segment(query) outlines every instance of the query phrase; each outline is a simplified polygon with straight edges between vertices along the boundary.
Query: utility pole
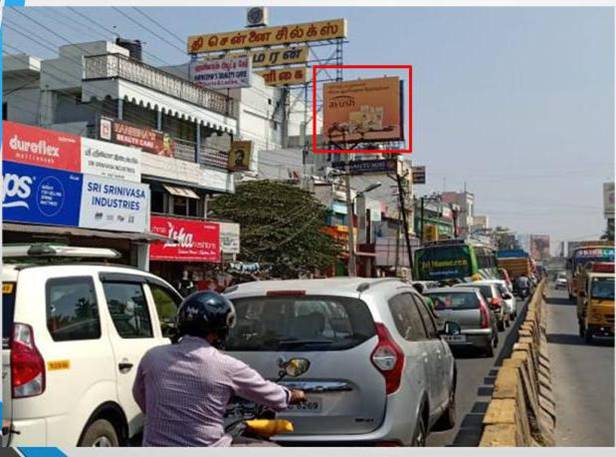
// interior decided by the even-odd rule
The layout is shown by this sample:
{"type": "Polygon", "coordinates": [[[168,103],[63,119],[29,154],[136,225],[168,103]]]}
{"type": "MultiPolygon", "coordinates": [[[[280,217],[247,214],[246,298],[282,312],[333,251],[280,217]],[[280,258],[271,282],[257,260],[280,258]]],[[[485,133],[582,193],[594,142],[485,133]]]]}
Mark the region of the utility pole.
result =
{"type": "Polygon", "coordinates": [[[357,276],[356,269],[355,244],[353,225],[353,216],[354,214],[353,201],[351,197],[350,163],[350,154],[347,153],[346,160],[347,165],[345,172],[345,193],[347,208],[347,217],[348,239],[349,258],[348,261],[348,276],[353,277],[357,276]]]}
{"type": "Polygon", "coordinates": [[[420,242],[423,247],[424,241],[424,201],[424,197],[421,197],[420,222],[420,242]]]}
{"type": "Polygon", "coordinates": [[[402,178],[396,169],[396,179],[398,187],[399,200],[400,204],[400,210],[402,214],[404,233],[409,263],[410,276],[409,279],[412,280],[413,262],[412,253],[412,249],[410,244],[409,229],[407,218],[405,203],[405,199],[404,192],[402,184],[402,178]]]}

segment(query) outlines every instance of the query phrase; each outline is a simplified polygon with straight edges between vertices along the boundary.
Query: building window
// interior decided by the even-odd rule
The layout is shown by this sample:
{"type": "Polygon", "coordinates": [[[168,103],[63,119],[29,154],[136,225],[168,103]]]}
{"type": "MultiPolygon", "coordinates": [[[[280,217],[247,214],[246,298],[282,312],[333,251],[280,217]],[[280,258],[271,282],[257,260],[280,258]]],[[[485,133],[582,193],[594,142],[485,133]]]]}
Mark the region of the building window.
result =
{"type": "Polygon", "coordinates": [[[165,205],[166,193],[162,191],[152,190],[151,193],[151,211],[154,213],[165,213],[165,205]]]}
{"type": "Polygon", "coordinates": [[[2,106],[2,118],[3,120],[7,120],[8,118],[8,105],[7,103],[3,103],[2,106]]]}
{"type": "Polygon", "coordinates": [[[200,209],[200,200],[189,198],[183,197],[173,196],[173,214],[178,216],[201,217],[202,215],[200,209]]]}

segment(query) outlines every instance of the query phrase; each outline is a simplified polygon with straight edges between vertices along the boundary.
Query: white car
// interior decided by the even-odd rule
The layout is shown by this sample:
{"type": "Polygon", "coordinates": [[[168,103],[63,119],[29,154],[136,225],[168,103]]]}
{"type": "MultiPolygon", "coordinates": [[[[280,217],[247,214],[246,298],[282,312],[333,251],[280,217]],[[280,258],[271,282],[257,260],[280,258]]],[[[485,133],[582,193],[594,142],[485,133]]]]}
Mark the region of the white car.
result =
{"type": "Polygon", "coordinates": [[[168,283],[153,275],[131,267],[98,265],[85,263],[37,262],[35,257],[107,257],[104,251],[115,253],[106,249],[75,248],[44,245],[27,249],[27,262],[21,262],[15,251],[26,249],[5,247],[2,272],[3,292],[3,427],[2,446],[56,446],[61,447],[126,445],[142,428],[143,417],[131,393],[137,368],[142,356],[151,347],[168,343],[167,331],[173,331],[172,324],[181,297],[168,283]]]}
{"type": "Polygon", "coordinates": [[[236,305],[237,324],[230,334],[225,347],[230,354],[244,361],[270,379],[277,378],[278,360],[299,357],[311,361],[309,370],[288,384],[305,390],[307,399],[304,407],[278,414],[293,421],[295,432],[274,437],[276,441],[297,445],[424,445],[431,428],[453,428],[455,421],[455,400],[456,372],[455,361],[448,344],[440,336],[445,333],[459,336],[460,326],[449,322],[442,331],[432,311],[412,286],[394,278],[332,278],[312,280],[260,281],[230,287],[224,294],[236,305]]]}
{"type": "Polygon", "coordinates": [[[502,297],[506,304],[506,310],[512,320],[516,319],[517,313],[517,301],[515,296],[509,289],[505,280],[497,279],[487,279],[484,280],[473,282],[473,284],[497,284],[502,297]]]}

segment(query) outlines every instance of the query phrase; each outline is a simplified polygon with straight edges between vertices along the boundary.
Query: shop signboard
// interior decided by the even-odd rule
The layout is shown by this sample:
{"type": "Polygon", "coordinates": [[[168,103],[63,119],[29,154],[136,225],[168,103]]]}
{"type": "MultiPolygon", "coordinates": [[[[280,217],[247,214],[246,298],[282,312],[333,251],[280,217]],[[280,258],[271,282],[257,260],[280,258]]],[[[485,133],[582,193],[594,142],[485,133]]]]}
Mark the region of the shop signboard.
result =
{"type": "Polygon", "coordinates": [[[236,223],[219,222],[220,230],[220,245],[222,253],[235,254],[240,254],[240,225],[236,223]]]}
{"type": "Polygon", "coordinates": [[[397,159],[375,159],[373,160],[359,160],[347,162],[341,161],[332,162],[332,167],[336,169],[346,171],[352,175],[376,173],[396,173],[398,164],[397,159]]]}
{"type": "Polygon", "coordinates": [[[36,166],[75,172],[79,173],[81,169],[81,154],[80,137],[75,135],[62,132],[54,131],[8,121],[3,121],[3,133],[2,156],[3,160],[36,166]]]}
{"type": "Polygon", "coordinates": [[[228,169],[233,172],[249,170],[252,156],[252,148],[253,144],[252,141],[233,141],[228,156],[228,169]]]}
{"type": "Polygon", "coordinates": [[[246,88],[251,86],[251,60],[248,55],[244,55],[233,58],[228,57],[201,61],[191,62],[190,67],[190,79],[196,86],[212,89],[223,89],[246,88]]]}
{"type": "Polygon", "coordinates": [[[83,175],[83,187],[79,223],[79,227],[140,233],[147,231],[147,222],[149,211],[150,194],[148,185],[103,177],[90,175],[83,175]]]}
{"type": "Polygon", "coordinates": [[[615,186],[613,181],[608,183],[603,183],[603,188],[604,212],[605,218],[614,218],[615,205],[614,204],[614,188],[615,186]]]}
{"type": "Polygon", "coordinates": [[[220,262],[220,227],[218,223],[159,216],[151,216],[151,232],[175,240],[175,243],[169,242],[155,242],[150,247],[150,259],[160,261],[195,262],[220,262]]]}
{"type": "Polygon", "coordinates": [[[170,136],[162,132],[148,127],[135,125],[127,122],[102,116],[100,119],[99,130],[99,138],[111,142],[139,148],[152,154],[170,157],[174,157],[174,144],[170,136]]]}
{"type": "Polygon", "coordinates": [[[264,78],[266,84],[271,86],[294,85],[299,85],[307,83],[309,80],[309,74],[306,67],[302,66],[303,67],[294,67],[275,69],[270,69],[262,71],[257,71],[256,73],[264,78]]]}
{"type": "Polygon", "coordinates": [[[189,36],[187,46],[187,53],[194,54],[248,48],[265,47],[295,43],[302,43],[343,38],[347,37],[347,23],[345,19],[330,20],[280,26],[258,28],[219,33],[189,36]]]}
{"type": "MultiPolygon", "coordinates": [[[[254,51],[243,53],[235,53],[223,55],[225,56],[223,57],[232,58],[247,56],[251,59],[252,68],[258,68],[294,64],[305,64],[308,60],[309,50],[308,46],[296,46],[298,47],[286,48],[279,48],[254,51]]],[[[220,57],[211,57],[205,59],[216,59],[220,57]]]]}
{"type": "Polygon", "coordinates": [[[426,175],[425,166],[413,166],[412,169],[412,176],[413,184],[426,184],[426,175]]]}
{"type": "Polygon", "coordinates": [[[82,173],[129,181],[137,182],[141,182],[141,152],[137,149],[116,144],[96,140],[85,137],[81,139],[81,155],[82,173]]]}
{"type": "Polygon", "coordinates": [[[349,81],[325,83],[323,89],[324,98],[323,105],[323,131],[328,142],[396,141],[404,139],[402,124],[401,99],[401,86],[399,77],[383,77],[381,78],[361,79],[349,81]]]}

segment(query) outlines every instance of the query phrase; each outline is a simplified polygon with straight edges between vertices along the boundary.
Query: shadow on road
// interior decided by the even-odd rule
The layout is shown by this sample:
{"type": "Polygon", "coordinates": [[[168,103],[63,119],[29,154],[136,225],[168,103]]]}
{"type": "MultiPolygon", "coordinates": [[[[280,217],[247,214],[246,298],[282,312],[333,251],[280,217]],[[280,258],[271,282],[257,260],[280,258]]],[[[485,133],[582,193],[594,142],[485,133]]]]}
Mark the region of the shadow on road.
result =
{"type": "Polygon", "coordinates": [[[569,306],[573,306],[574,307],[576,306],[576,302],[567,298],[563,298],[551,296],[549,296],[547,302],[548,305],[569,306]]]}
{"type": "Polygon", "coordinates": [[[571,345],[584,346],[614,346],[614,340],[609,338],[601,339],[597,338],[593,339],[592,343],[586,343],[580,336],[576,334],[562,333],[552,333],[547,335],[547,339],[548,343],[557,344],[571,345]]]}

